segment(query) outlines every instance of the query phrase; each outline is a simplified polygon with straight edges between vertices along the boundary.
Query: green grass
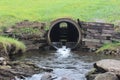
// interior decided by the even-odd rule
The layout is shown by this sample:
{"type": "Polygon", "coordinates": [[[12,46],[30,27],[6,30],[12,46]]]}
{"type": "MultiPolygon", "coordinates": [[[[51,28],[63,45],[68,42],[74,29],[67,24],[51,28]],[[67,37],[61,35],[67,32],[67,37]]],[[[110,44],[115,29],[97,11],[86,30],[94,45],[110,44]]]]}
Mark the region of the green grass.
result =
{"type": "Polygon", "coordinates": [[[41,35],[41,34],[40,30],[35,28],[29,27],[23,27],[25,28],[21,28],[15,29],[13,33],[16,35],[21,35],[25,34],[32,35],[41,35]]]}
{"type": "Polygon", "coordinates": [[[117,50],[115,49],[120,48],[120,42],[115,42],[117,43],[107,43],[105,44],[95,52],[97,53],[101,52],[105,50],[117,50]]]}
{"type": "Polygon", "coordinates": [[[0,46],[3,46],[6,53],[8,53],[7,50],[8,46],[10,49],[12,45],[13,46],[16,48],[14,52],[12,53],[16,53],[20,50],[23,52],[25,52],[26,48],[26,46],[21,42],[15,39],[7,37],[0,36],[0,44],[3,44],[0,46]]]}
{"type": "Polygon", "coordinates": [[[0,26],[2,27],[9,26],[13,24],[22,20],[26,20],[37,21],[44,21],[49,22],[57,18],[64,17],[68,17],[76,19],[79,18],[80,20],[87,21],[94,21],[94,19],[98,19],[105,20],[105,21],[114,23],[119,20],[120,20],[120,0],[108,0],[110,1],[104,0],[0,0],[0,26]]]}
{"type": "MultiPolygon", "coordinates": [[[[66,17],[72,18],[75,19],[79,18],[80,20],[85,21],[95,21],[96,19],[101,20],[112,23],[116,24],[117,21],[120,21],[120,0],[84,0],[0,0],[0,28],[8,27],[14,24],[23,20],[38,21],[49,22],[57,18],[66,17]]],[[[1,42],[8,45],[9,44],[13,44],[17,46],[17,48],[20,48],[24,50],[25,46],[20,42],[19,42],[16,40],[9,38],[5,38],[0,36],[0,42],[1,42]]],[[[119,45],[117,44],[112,44],[112,43],[109,45],[105,44],[102,48],[99,49],[100,51],[108,48],[114,48],[110,46],[112,46],[119,45]]],[[[1,28],[0,31],[1,33],[1,28]]]]}

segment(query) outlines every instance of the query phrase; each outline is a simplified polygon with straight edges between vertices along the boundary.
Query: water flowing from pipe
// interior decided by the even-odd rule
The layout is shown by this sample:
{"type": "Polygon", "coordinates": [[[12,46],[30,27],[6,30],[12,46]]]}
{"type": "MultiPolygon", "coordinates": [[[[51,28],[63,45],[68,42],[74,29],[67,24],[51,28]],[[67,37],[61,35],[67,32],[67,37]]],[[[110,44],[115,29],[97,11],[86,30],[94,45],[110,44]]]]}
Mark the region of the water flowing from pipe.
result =
{"type": "Polygon", "coordinates": [[[58,48],[56,52],[57,52],[58,57],[62,58],[66,58],[70,56],[71,54],[71,49],[70,48],[66,48],[66,46],[62,46],[62,48],[58,48]]]}

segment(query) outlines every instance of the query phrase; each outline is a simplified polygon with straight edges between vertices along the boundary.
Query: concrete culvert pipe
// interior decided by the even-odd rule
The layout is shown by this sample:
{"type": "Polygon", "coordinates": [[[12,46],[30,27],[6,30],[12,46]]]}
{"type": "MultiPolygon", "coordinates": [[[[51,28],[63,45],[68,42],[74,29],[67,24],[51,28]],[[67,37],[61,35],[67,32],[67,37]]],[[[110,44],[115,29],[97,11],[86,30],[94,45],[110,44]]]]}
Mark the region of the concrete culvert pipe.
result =
{"type": "Polygon", "coordinates": [[[66,46],[68,48],[74,49],[78,46],[81,41],[81,39],[82,39],[80,26],[73,20],[68,18],[62,18],[55,20],[51,23],[50,28],[48,32],[48,35],[47,36],[49,45],[53,46],[55,48],[61,48],[62,46],[66,46]]]}

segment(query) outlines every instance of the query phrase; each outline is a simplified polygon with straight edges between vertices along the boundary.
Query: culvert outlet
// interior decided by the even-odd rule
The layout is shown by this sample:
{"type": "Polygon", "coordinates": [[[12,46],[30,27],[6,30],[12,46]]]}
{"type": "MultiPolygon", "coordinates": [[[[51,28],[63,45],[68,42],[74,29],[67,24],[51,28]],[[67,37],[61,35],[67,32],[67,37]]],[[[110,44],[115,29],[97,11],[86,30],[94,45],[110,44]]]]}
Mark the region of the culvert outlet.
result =
{"type": "Polygon", "coordinates": [[[80,44],[81,40],[82,39],[80,26],[73,20],[68,18],[61,18],[56,20],[55,20],[51,23],[50,28],[48,32],[48,35],[47,36],[49,45],[53,46],[55,48],[61,48],[62,46],[66,46],[68,48],[74,49],[80,44]]]}

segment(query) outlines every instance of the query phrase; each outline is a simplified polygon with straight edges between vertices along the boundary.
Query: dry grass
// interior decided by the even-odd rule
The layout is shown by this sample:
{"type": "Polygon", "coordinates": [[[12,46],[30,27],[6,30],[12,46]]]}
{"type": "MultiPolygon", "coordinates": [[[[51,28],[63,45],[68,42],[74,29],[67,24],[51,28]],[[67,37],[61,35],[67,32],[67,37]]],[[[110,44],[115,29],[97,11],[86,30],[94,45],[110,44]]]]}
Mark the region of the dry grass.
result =
{"type": "Polygon", "coordinates": [[[13,46],[15,47],[15,51],[12,53],[16,53],[20,50],[23,52],[25,52],[26,48],[26,46],[21,42],[15,39],[7,37],[0,36],[0,42],[4,48],[5,52],[8,53],[7,48],[9,47],[10,49],[12,45],[13,46]]]}

